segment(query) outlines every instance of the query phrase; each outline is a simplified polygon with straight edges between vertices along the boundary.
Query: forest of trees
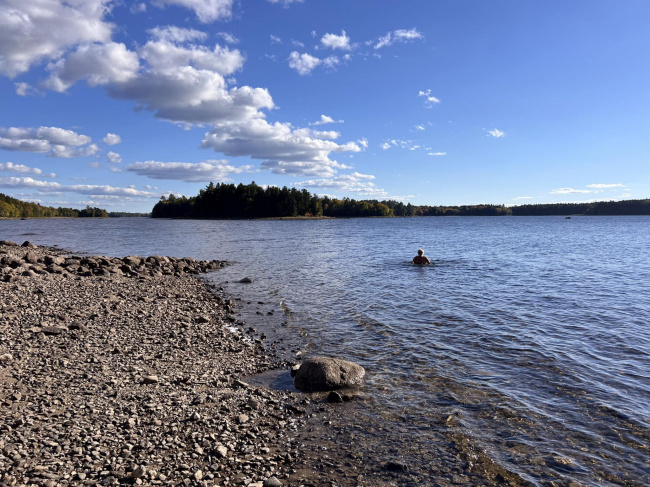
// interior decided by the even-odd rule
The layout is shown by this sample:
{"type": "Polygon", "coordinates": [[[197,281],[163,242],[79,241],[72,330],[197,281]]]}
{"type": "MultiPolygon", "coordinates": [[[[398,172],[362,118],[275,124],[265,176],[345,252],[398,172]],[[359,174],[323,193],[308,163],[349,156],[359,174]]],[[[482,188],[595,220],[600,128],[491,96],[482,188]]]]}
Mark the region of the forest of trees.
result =
{"type": "Polygon", "coordinates": [[[16,199],[0,193],[0,218],[41,218],[64,217],[72,218],[81,217],[108,217],[107,211],[103,209],[88,206],[84,209],[80,210],[69,208],[61,208],[47,207],[36,203],[26,202],[16,199]]]}
{"type": "Polygon", "coordinates": [[[530,204],[510,207],[512,214],[516,216],[581,215],[650,215],[650,199],[640,199],[638,200],[612,201],[606,201],[586,203],[568,203],[546,204],[530,204]]]}
{"type": "Polygon", "coordinates": [[[359,201],[349,198],[339,199],[313,195],[304,189],[271,187],[263,188],[254,183],[248,185],[216,184],[211,183],[195,197],[177,197],[172,194],[167,197],[162,197],[152,210],[152,217],[157,218],[259,218],[282,217],[361,217],[384,216],[462,216],[477,215],[486,216],[511,215],[510,209],[501,205],[484,205],[449,207],[417,206],[396,201],[363,200],[359,201]]]}

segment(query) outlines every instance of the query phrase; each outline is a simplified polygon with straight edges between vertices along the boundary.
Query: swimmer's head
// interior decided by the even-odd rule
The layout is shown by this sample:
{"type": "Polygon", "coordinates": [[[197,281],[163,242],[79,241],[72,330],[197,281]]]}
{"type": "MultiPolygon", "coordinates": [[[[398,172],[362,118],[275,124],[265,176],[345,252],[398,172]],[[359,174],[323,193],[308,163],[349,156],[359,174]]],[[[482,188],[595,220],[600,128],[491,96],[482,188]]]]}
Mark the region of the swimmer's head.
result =
{"type": "Polygon", "coordinates": [[[424,254],[424,250],[422,249],[418,249],[417,254],[418,252],[418,255],[422,256],[424,254]]]}

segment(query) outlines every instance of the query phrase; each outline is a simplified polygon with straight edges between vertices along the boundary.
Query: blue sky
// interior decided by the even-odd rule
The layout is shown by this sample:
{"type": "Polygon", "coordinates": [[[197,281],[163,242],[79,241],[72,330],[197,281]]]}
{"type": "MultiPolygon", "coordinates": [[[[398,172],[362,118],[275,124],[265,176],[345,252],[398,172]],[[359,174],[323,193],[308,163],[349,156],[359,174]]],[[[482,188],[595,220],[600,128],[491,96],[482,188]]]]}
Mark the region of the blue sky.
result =
{"type": "Polygon", "coordinates": [[[194,195],[211,181],[302,187],[314,193],[359,199],[397,199],[415,204],[450,205],[488,203],[511,204],[650,198],[650,60],[648,56],[650,4],[647,0],[605,1],[353,0],[144,0],[0,0],[0,192],[25,200],[70,207],[98,206],[113,211],[149,211],[162,194],[194,195]]]}

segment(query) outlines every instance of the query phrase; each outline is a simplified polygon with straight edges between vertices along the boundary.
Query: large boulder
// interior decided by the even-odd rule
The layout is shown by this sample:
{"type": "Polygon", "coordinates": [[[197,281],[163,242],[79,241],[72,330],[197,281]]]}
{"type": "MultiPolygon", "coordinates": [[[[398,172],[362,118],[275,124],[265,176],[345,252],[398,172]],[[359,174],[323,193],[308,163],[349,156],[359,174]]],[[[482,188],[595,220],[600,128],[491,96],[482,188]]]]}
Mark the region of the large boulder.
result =
{"type": "Polygon", "coordinates": [[[327,391],[349,387],[354,387],[362,385],[365,376],[365,372],[364,368],[357,364],[338,358],[317,357],[308,360],[303,363],[298,370],[294,378],[294,383],[295,387],[305,392],[327,391]]]}

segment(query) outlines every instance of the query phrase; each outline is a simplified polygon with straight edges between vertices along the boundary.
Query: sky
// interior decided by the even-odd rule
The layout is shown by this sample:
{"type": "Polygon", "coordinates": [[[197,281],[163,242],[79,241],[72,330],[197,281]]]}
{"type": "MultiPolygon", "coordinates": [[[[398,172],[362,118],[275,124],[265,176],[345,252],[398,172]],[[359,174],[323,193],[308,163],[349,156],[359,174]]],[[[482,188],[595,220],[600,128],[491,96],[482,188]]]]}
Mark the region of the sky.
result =
{"type": "Polygon", "coordinates": [[[315,194],[358,199],[391,199],[425,205],[521,204],[650,198],[650,28],[650,1],[554,0],[537,1],[503,0],[0,0],[0,193],[54,207],[97,206],[112,211],[148,212],[163,194],[194,196],[212,181],[305,188],[315,194]]]}

